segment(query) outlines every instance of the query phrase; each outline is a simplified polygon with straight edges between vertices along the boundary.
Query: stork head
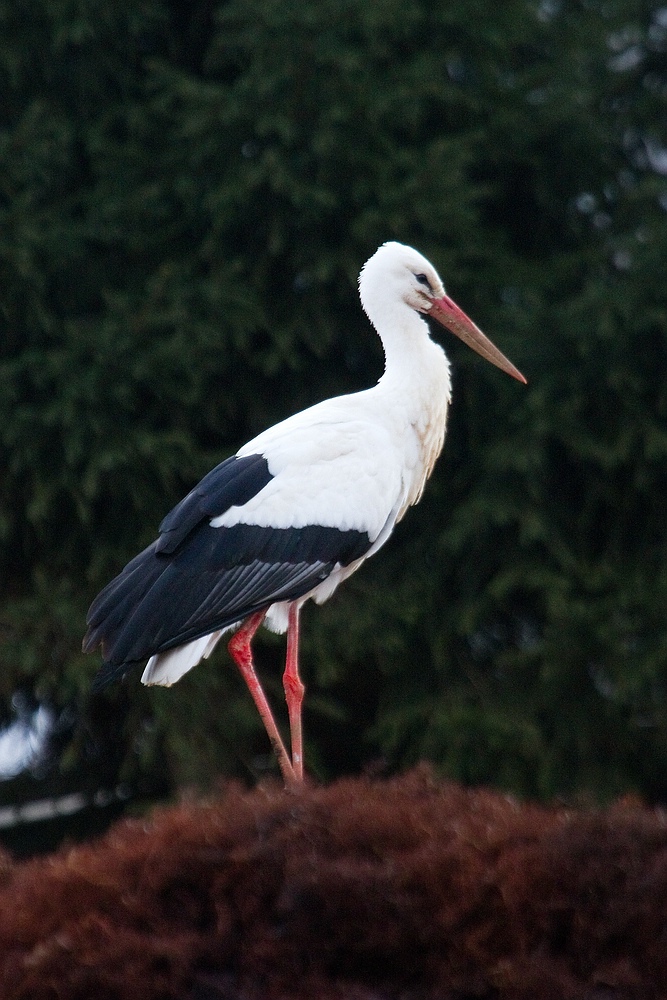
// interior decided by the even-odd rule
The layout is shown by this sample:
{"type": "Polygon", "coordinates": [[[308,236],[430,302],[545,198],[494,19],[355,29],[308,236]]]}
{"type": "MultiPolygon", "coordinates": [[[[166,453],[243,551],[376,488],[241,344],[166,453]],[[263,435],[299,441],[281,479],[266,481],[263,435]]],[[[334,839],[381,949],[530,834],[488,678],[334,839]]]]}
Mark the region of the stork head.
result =
{"type": "Polygon", "coordinates": [[[375,310],[375,303],[382,300],[389,307],[392,301],[403,303],[418,312],[429,316],[458,337],[480,355],[524,384],[527,380],[454,302],[445,292],[442,282],[435,269],[426,258],[412,248],[397,242],[387,242],[380,247],[364,266],[359,277],[359,287],[362,304],[369,317],[375,310]]]}

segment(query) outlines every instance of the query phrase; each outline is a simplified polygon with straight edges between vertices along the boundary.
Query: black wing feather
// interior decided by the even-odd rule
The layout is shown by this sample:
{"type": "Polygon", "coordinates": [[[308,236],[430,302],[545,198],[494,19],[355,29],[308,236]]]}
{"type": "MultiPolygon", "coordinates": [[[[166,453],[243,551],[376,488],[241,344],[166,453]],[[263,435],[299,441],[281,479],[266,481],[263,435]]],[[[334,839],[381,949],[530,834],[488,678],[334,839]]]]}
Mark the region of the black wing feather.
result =
{"type": "Polygon", "coordinates": [[[100,645],[106,662],[94,685],[99,688],[157,652],[162,652],[236,623],[275,602],[299,598],[325,579],[336,564],[347,565],[364,555],[372,545],[366,532],[313,525],[280,529],[241,524],[230,527],[211,528],[209,521],[230,506],[245,503],[271,479],[266,462],[260,455],[228,460],[215,469],[162,521],[160,537],[134,559],[103,590],[90,607],[84,651],[91,651],[100,645]]]}
{"type": "Polygon", "coordinates": [[[163,520],[159,528],[160,536],[157,545],[157,551],[173,552],[194,527],[205,517],[219,516],[232,506],[242,506],[258,493],[273,478],[268,469],[268,463],[265,457],[259,454],[238,458],[233,456],[222,462],[204,477],[200,482],[163,520]]]}

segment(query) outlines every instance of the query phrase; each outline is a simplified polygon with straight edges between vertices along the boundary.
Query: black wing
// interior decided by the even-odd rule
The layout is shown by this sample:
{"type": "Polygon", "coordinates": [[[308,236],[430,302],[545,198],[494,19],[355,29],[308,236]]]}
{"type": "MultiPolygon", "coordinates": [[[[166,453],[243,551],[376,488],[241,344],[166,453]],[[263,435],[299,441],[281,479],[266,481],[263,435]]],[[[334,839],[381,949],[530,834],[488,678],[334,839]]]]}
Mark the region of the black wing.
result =
{"type": "Polygon", "coordinates": [[[246,502],[272,478],[262,455],[228,459],[210,473],[162,522],[160,537],[139,555],[97,596],[88,613],[88,628],[83,647],[86,653],[101,645],[105,663],[94,684],[97,689],[124,673],[134,664],[144,662],[149,657],[238,622],[277,601],[295,600],[326,579],[336,564],[347,565],[364,555],[372,545],[366,532],[311,525],[299,528],[275,528],[241,524],[230,527],[210,527],[210,519],[246,502]]]}

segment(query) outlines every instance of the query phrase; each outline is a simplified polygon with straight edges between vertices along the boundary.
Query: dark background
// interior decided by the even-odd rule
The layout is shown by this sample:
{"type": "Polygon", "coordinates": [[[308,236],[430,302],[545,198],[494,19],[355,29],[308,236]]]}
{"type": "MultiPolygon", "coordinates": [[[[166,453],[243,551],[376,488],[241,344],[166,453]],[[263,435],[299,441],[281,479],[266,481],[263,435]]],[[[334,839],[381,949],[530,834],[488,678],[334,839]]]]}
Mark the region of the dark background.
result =
{"type": "MultiPolygon", "coordinates": [[[[79,653],[87,606],[103,584],[152,538],[163,516],[202,474],[265,426],[324,397],[372,385],[381,373],[381,350],[359,306],[355,281],[362,263],[388,238],[414,245],[434,262],[452,296],[529,378],[524,389],[451,339],[443,342],[453,363],[454,398],[445,450],[422,500],[381,553],[320,609],[309,606],[302,617],[307,764],[320,780],[370,767],[394,770],[428,757],[442,773],[467,783],[489,783],[530,797],[602,800],[631,789],[655,801],[667,799],[667,525],[667,286],[667,7],[625,0],[466,2],[335,0],[201,2],[30,0],[0,4],[0,701],[4,732],[33,732],[39,705],[59,722],[24,761],[29,781],[56,780],[150,795],[232,773],[251,781],[274,766],[252,703],[223,649],[171,690],[142,689],[136,678],[93,701],[88,690],[99,661],[79,653]]],[[[281,703],[282,641],[266,635],[256,649],[270,697],[281,703]]]]}

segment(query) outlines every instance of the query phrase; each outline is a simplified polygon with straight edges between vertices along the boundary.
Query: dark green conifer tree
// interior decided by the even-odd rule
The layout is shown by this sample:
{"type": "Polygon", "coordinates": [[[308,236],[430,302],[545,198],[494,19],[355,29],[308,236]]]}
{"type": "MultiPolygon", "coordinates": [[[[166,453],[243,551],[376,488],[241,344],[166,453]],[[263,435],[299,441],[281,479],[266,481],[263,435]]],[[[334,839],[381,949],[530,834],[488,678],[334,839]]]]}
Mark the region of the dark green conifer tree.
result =
{"type": "MultiPolygon", "coordinates": [[[[44,695],[85,700],[95,664],[78,653],[86,606],[105,581],[152,537],[162,517],[203,472],[264,426],[320,398],[371,384],[382,371],[379,350],[357,303],[355,284],[360,264],[387,238],[414,244],[434,261],[452,294],[530,378],[525,391],[453,343],[444,343],[454,365],[454,400],[445,452],[420,506],[402,523],[391,543],[323,609],[304,614],[308,760],[325,777],[381,756],[396,768],[426,755],[453,778],[498,784],[529,795],[610,794],[629,787],[663,797],[667,730],[666,526],[667,369],[667,139],[664,121],[667,27],[663,9],[636,0],[510,0],[480,13],[479,4],[349,0],[195,2],[30,0],[20,7],[1,0],[0,13],[0,695],[26,682],[44,695]]],[[[222,652],[171,691],[130,691],[138,713],[150,710],[176,780],[204,780],[219,769],[247,773],[264,741],[243,688],[222,652]]],[[[259,650],[273,695],[280,697],[280,645],[269,639],[259,650]]]]}

